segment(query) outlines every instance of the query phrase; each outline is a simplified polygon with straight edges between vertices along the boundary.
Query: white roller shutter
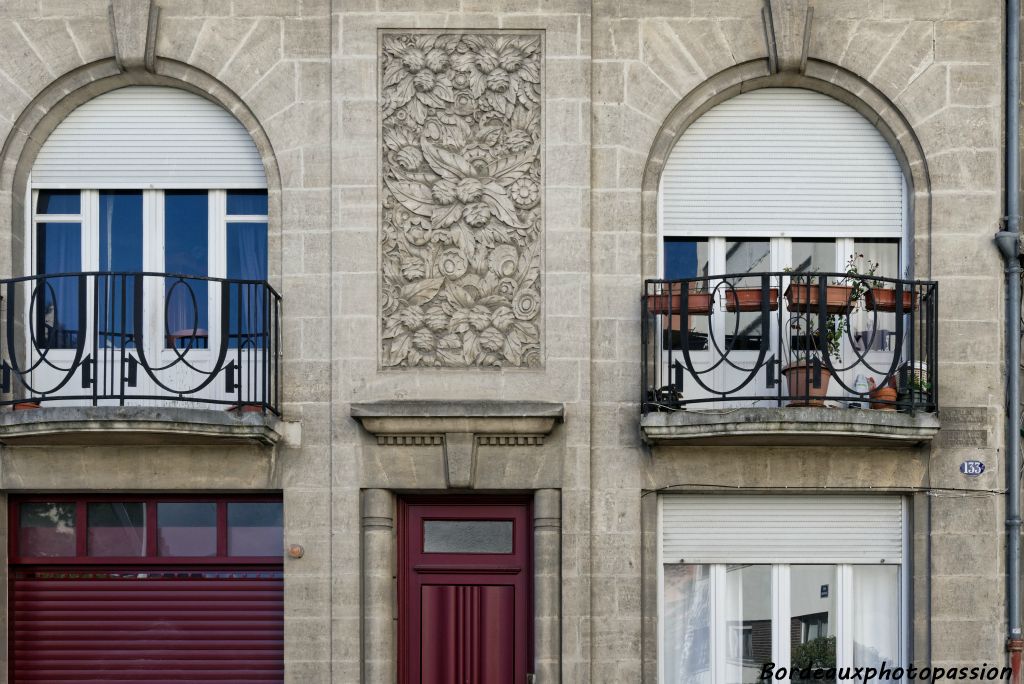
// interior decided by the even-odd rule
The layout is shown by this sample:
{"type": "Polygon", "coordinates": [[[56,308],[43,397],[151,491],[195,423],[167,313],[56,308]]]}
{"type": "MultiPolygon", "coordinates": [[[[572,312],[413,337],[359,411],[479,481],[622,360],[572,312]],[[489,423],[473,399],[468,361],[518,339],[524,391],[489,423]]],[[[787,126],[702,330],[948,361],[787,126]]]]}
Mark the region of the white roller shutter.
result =
{"type": "Polygon", "coordinates": [[[794,88],[766,88],[738,95],[707,111],[684,132],[668,159],[662,178],[662,224],[665,235],[697,235],[902,237],[904,220],[904,178],[892,149],[874,126],[854,109],[820,93],[794,88]]]}
{"type": "Polygon", "coordinates": [[[170,87],[135,86],[119,89],[96,97],[73,111],[51,134],[42,147],[32,171],[32,184],[37,188],[266,188],[266,180],[260,155],[247,131],[227,110],[193,93],[170,87]]]}
{"type": "Polygon", "coordinates": [[[662,555],[665,563],[869,563],[901,563],[903,555],[903,502],[900,497],[844,495],[824,496],[778,495],[664,495],[662,499],[662,555]]]}

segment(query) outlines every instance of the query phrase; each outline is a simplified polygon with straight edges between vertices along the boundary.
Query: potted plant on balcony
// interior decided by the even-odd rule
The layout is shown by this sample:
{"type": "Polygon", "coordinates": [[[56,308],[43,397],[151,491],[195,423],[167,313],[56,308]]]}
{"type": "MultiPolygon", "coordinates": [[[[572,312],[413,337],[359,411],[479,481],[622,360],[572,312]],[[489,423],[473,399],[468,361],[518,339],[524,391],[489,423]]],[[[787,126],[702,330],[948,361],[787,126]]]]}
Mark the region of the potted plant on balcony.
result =
{"type": "Polygon", "coordinates": [[[895,411],[897,407],[896,403],[898,396],[895,377],[891,377],[886,385],[876,386],[876,382],[873,377],[869,381],[871,404],[872,409],[880,410],[895,411]]]}
{"type": "MultiPolygon", "coordinates": [[[[793,276],[784,293],[790,311],[806,312],[813,313],[818,311],[820,299],[820,279],[826,277],[813,273],[801,273],[793,276]]],[[[849,278],[842,278],[825,285],[826,294],[825,309],[828,314],[847,314],[852,310],[863,293],[849,278]]],[[[791,272],[792,268],[785,268],[785,272],[791,272]]]]}
{"type": "MultiPolygon", "coordinates": [[[[781,371],[786,378],[790,396],[795,398],[789,402],[787,406],[823,406],[831,378],[831,373],[827,363],[822,363],[820,350],[812,349],[808,351],[795,351],[796,360],[781,371]],[[820,366],[820,383],[816,388],[812,379],[816,360],[820,366]]],[[[846,319],[832,314],[826,318],[824,330],[827,356],[839,362],[841,355],[842,337],[846,329],[846,319]]],[[[819,338],[821,330],[812,330],[808,336],[813,342],[819,338]]]]}

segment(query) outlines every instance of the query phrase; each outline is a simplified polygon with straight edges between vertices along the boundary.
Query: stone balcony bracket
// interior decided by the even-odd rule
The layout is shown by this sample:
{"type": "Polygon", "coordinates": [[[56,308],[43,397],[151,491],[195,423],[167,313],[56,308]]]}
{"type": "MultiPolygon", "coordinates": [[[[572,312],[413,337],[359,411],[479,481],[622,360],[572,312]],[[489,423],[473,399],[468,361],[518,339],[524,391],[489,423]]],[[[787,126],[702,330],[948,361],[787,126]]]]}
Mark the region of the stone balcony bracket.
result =
{"type": "Polygon", "coordinates": [[[644,441],[653,446],[677,445],[828,446],[840,443],[848,446],[913,447],[930,442],[937,435],[940,425],[938,417],[935,413],[910,414],[893,411],[815,407],[783,407],[779,408],[737,408],[714,410],[683,410],[672,412],[651,412],[641,418],[641,431],[644,441]]]}
{"type": "Polygon", "coordinates": [[[118,445],[210,445],[253,444],[272,446],[280,442],[294,445],[299,439],[297,425],[288,423],[269,413],[239,412],[211,409],[141,406],[127,407],[117,406],[73,407],[63,406],[0,412],[0,443],[9,446],[118,445]]]}
{"type": "Polygon", "coordinates": [[[556,423],[564,421],[564,405],[560,403],[523,401],[409,400],[387,400],[352,404],[350,414],[382,445],[442,445],[448,486],[454,488],[471,488],[473,484],[478,445],[512,446],[541,445],[556,423]]]}

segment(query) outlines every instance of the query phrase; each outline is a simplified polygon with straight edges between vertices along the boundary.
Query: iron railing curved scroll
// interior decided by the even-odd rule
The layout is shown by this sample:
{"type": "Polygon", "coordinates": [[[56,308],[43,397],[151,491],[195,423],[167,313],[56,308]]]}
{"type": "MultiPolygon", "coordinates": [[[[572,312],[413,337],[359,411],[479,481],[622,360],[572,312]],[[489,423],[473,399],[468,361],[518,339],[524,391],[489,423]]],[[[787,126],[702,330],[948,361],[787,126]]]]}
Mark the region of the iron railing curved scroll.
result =
{"type": "Polygon", "coordinates": [[[281,296],[266,281],[217,278],[153,272],[80,272],[48,274],[0,280],[0,310],[5,328],[0,343],[0,406],[103,405],[188,405],[280,413],[281,296]]]}
{"type": "Polygon", "coordinates": [[[756,406],[770,407],[804,405],[932,412],[938,408],[938,284],[933,281],[906,280],[854,273],[780,272],[726,274],[678,280],[646,280],[641,300],[643,412],[756,406]]]}

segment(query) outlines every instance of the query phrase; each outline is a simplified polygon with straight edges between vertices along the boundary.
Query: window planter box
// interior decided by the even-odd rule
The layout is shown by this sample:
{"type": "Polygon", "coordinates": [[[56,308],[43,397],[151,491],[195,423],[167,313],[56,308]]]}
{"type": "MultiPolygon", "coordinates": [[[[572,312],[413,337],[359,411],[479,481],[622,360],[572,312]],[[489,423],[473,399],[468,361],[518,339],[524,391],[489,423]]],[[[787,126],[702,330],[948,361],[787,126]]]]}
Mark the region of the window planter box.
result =
{"type": "MultiPolygon", "coordinates": [[[[820,288],[815,282],[811,284],[790,284],[784,293],[790,310],[813,313],[819,309],[820,288]]],[[[851,311],[854,304],[851,300],[853,286],[829,285],[826,289],[825,311],[830,314],[845,314],[851,311]]]]}
{"type": "Polygon", "coordinates": [[[647,296],[647,310],[652,314],[658,315],[682,313],[682,298],[686,297],[688,314],[705,315],[710,314],[712,309],[712,294],[706,293],[682,292],[679,283],[674,283],[671,291],[647,296]]]}
{"type": "MultiPolygon", "coordinates": [[[[725,290],[725,305],[727,311],[753,312],[762,311],[762,296],[763,292],[761,287],[730,288],[725,290]]],[[[777,288],[769,288],[768,310],[773,311],[778,309],[779,292],[777,288]]]]}
{"type": "MultiPolygon", "coordinates": [[[[895,289],[882,288],[868,288],[866,295],[866,301],[868,309],[883,312],[896,312],[897,308],[897,301],[895,289]]],[[[916,303],[913,291],[909,291],[905,290],[902,294],[902,310],[907,313],[916,309],[916,303]]]]}

